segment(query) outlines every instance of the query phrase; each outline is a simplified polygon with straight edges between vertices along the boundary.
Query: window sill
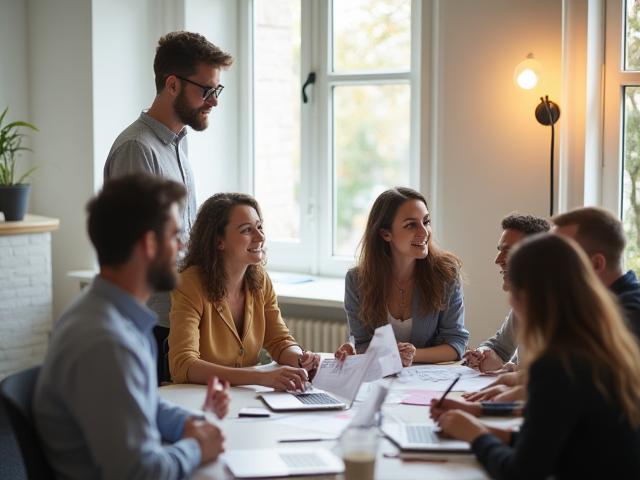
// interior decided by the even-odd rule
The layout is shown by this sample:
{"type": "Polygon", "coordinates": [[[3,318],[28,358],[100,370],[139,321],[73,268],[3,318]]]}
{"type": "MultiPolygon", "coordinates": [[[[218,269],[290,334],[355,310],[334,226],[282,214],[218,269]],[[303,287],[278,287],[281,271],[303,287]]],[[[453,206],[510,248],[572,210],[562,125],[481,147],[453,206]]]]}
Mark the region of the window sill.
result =
{"type": "MultiPolygon", "coordinates": [[[[269,271],[278,299],[278,303],[282,305],[294,305],[344,309],[344,278],[321,277],[294,273],[269,271]]],[[[78,282],[81,289],[90,283],[97,272],[89,270],[68,271],[68,276],[78,282]]]]}
{"type": "Polygon", "coordinates": [[[319,307],[336,308],[342,310],[344,307],[344,278],[326,277],[322,277],[284,272],[279,272],[271,271],[269,274],[274,286],[278,299],[278,304],[289,305],[297,305],[319,307]]]}

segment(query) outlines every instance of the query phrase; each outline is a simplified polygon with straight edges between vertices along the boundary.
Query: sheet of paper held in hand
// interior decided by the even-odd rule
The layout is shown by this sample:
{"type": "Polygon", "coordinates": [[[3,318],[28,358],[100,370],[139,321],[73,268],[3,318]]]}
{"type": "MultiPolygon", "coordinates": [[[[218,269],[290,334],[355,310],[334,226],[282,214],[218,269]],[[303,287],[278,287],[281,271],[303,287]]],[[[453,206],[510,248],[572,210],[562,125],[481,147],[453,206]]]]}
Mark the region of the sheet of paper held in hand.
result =
{"type": "Polygon", "coordinates": [[[370,368],[372,357],[366,354],[350,355],[342,362],[334,358],[329,358],[322,361],[312,382],[314,388],[318,388],[329,392],[349,400],[354,399],[356,395],[366,371],[370,368]]]}
{"type": "Polygon", "coordinates": [[[386,325],[376,329],[365,354],[348,356],[343,362],[333,359],[326,359],[322,361],[313,381],[313,386],[330,392],[348,399],[354,399],[361,382],[370,382],[401,371],[402,365],[395,338],[391,325],[386,325]]]}
{"type": "Polygon", "coordinates": [[[365,376],[364,381],[369,382],[374,381],[387,376],[401,372],[403,368],[392,326],[389,324],[379,327],[375,331],[373,337],[367,349],[366,354],[374,356],[375,360],[372,359],[372,363],[365,376]]]}
{"type": "Polygon", "coordinates": [[[485,387],[494,381],[496,377],[483,375],[478,371],[465,366],[420,365],[404,368],[396,381],[396,385],[406,388],[416,388],[434,391],[445,391],[453,379],[460,373],[461,377],[454,390],[457,391],[475,391],[485,387]]]}

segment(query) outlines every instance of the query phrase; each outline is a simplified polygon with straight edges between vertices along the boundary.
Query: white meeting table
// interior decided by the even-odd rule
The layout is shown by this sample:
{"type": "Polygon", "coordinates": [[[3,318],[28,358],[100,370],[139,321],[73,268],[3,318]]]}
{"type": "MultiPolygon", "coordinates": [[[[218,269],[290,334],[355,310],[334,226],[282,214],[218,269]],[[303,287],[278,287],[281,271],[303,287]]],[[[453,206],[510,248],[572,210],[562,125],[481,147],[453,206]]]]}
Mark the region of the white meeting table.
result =
{"type": "MultiPolygon", "coordinates": [[[[301,412],[281,414],[273,414],[268,418],[238,418],[238,411],[243,407],[260,407],[267,408],[257,396],[256,391],[241,387],[233,387],[230,392],[231,402],[228,416],[222,422],[226,449],[272,448],[276,447],[299,448],[327,448],[338,454],[336,440],[329,440],[309,442],[278,443],[278,439],[286,438],[315,437],[313,429],[305,431],[299,427],[276,420],[288,416],[308,417],[310,425],[318,421],[318,416],[326,416],[328,422],[337,415],[338,411],[312,412],[301,412]]],[[[472,454],[434,454],[433,458],[441,460],[436,462],[416,461],[407,462],[400,459],[387,457],[398,452],[394,444],[382,436],[376,464],[375,478],[387,480],[404,479],[488,479],[485,471],[472,454]]],[[[163,386],[159,390],[162,398],[186,408],[197,411],[201,409],[205,393],[205,387],[201,385],[184,384],[163,386]]],[[[421,422],[428,421],[428,407],[385,402],[382,415],[406,422],[421,422]]],[[[200,480],[211,479],[229,479],[233,477],[221,460],[200,468],[192,478],[200,480]]],[[[318,477],[319,478],[342,478],[342,474],[338,476],[318,477]]],[[[356,401],[351,409],[357,409],[360,403],[356,401]]]]}

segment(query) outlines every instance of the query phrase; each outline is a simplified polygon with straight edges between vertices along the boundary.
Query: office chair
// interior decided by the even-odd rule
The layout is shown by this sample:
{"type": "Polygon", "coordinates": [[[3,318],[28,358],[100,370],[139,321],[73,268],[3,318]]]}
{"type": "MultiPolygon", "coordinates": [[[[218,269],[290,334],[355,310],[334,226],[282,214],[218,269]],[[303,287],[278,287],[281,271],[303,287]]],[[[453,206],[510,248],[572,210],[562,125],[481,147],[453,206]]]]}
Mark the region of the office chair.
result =
{"type": "Polygon", "coordinates": [[[40,440],[34,425],[32,413],[32,402],[36,383],[40,370],[39,366],[14,374],[4,379],[0,384],[0,398],[6,411],[22,454],[25,470],[29,479],[35,479],[54,480],[54,475],[42,449],[40,440]]]}

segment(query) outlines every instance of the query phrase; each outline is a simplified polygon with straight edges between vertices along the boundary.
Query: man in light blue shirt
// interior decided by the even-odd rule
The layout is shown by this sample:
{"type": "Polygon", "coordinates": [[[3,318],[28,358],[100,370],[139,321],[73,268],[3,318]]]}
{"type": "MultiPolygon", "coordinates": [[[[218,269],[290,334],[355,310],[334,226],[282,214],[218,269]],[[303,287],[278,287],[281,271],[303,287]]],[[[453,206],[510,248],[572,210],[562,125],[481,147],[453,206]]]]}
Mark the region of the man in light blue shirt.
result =
{"type": "Polygon", "coordinates": [[[185,196],[185,187],[175,182],[139,174],[125,177],[106,183],[101,193],[88,204],[88,232],[98,256],[101,271],[92,284],[65,312],[55,326],[49,349],[36,386],[34,405],[35,422],[47,456],[58,478],[81,479],[177,479],[187,477],[202,463],[214,460],[223,449],[223,438],[219,429],[187,411],[163,401],[158,395],[155,363],[157,352],[152,330],[158,317],[144,304],[153,291],[172,289],[177,283],[176,256],[181,245],[178,206],[185,196]]]}

